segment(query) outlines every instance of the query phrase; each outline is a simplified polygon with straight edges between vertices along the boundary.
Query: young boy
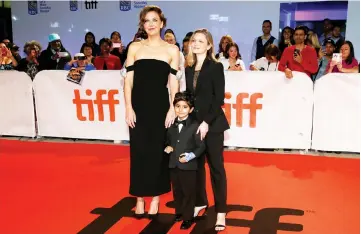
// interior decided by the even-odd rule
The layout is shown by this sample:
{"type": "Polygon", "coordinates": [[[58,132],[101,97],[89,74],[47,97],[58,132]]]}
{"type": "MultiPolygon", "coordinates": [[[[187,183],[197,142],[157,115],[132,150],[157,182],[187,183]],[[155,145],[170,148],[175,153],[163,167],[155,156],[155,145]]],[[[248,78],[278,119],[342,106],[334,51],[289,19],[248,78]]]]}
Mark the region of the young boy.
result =
{"type": "Polygon", "coordinates": [[[182,220],[181,229],[188,229],[194,222],[194,211],[196,195],[196,179],[197,161],[195,158],[200,156],[205,149],[205,144],[200,139],[200,135],[196,134],[199,124],[188,115],[194,110],[194,101],[192,95],[187,92],[180,92],[175,95],[173,104],[177,118],[172,126],[168,129],[167,136],[167,146],[165,150],[166,153],[170,154],[169,165],[173,193],[176,209],[175,221],[177,222],[182,220]]]}

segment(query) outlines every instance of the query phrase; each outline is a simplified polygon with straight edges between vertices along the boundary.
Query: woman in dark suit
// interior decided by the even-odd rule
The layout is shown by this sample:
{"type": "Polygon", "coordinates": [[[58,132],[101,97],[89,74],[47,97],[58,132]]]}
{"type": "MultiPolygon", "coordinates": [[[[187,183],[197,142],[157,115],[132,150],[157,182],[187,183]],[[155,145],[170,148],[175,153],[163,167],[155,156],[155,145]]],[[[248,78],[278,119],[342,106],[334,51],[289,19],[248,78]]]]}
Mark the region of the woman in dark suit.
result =
{"type": "Polygon", "coordinates": [[[211,179],[217,215],[215,230],[220,231],[225,229],[226,204],[227,190],[226,175],[224,167],[223,153],[224,131],[229,129],[229,125],[222,109],[222,105],[224,104],[225,82],[223,65],[216,61],[214,54],[214,47],[212,35],[205,29],[201,29],[194,32],[190,41],[190,50],[187,59],[188,66],[185,70],[187,90],[194,94],[195,108],[193,112],[193,117],[199,121],[200,125],[198,131],[201,135],[201,139],[205,139],[206,149],[206,154],[199,158],[197,177],[197,194],[195,212],[195,217],[203,209],[208,209],[208,204],[205,185],[205,158],[206,156],[210,169],[211,179]]]}

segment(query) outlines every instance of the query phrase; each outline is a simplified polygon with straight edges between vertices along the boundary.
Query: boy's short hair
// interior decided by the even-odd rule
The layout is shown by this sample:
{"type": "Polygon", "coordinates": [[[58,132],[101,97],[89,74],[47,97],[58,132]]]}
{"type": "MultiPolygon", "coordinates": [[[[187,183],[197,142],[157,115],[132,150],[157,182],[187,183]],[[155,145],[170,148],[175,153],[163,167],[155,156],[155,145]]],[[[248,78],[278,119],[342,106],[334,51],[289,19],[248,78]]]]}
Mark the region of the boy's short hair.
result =
{"type": "Polygon", "coordinates": [[[179,101],[184,101],[188,104],[190,108],[193,108],[194,106],[194,99],[193,95],[189,92],[185,91],[181,92],[179,92],[175,94],[175,97],[173,103],[174,107],[179,101]]]}

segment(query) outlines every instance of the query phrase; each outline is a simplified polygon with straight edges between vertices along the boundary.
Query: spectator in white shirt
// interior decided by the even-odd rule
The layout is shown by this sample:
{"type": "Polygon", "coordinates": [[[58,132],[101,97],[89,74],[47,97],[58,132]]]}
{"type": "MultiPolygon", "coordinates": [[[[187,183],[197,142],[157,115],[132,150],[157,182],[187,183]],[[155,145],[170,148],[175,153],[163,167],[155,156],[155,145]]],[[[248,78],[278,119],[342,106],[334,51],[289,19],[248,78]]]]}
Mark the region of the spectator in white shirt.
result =
{"type": "Polygon", "coordinates": [[[280,52],[279,48],[275,45],[274,44],[270,44],[270,45],[266,47],[265,52],[265,57],[260,58],[250,64],[250,70],[255,71],[278,71],[278,66],[279,62],[280,52]]]}
{"type": "Polygon", "coordinates": [[[237,44],[235,43],[229,43],[228,45],[227,43],[226,49],[224,54],[224,58],[221,58],[219,61],[223,64],[224,70],[233,71],[245,71],[246,69],[245,65],[241,58],[241,56],[239,52],[239,48],[237,44]]]}

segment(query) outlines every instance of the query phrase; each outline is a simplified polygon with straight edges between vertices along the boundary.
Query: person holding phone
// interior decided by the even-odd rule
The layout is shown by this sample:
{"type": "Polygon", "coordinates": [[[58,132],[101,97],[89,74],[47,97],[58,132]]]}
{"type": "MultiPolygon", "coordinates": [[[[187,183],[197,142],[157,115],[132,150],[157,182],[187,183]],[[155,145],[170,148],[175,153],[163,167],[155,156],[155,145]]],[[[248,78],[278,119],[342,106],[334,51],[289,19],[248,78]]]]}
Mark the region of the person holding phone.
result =
{"type": "Polygon", "coordinates": [[[126,49],[121,40],[121,36],[119,32],[116,31],[112,32],[112,33],[110,38],[112,42],[112,45],[110,54],[117,56],[120,60],[122,65],[124,63],[126,59],[125,49],[126,49]]]}
{"type": "Polygon", "coordinates": [[[69,52],[63,47],[60,37],[58,34],[53,33],[48,36],[48,45],[47,49],[42,51],[39,57],[39,70],[64,70],[65,64],[70,61],[71,61],[71,56],[69,52]]]}
{"type": "Polygon", "coordinates": [[[4,44],[6,43],[0,43],[0,70],[13,70],[18,64],[16,60],[12,54],[10,49],[4,44]]]}
{"type": "Polygon", "coordinates": [[[316,73],[318,69],[318,59],[317,54],[315,49],[309,46],[305,45],[305,41],[307,38],[307,29],[303,26],[297,26],[294,32],[294,37],[295,45],[287,47],[284,51],[281,58],[278,66],[278,70],[285,73],[286,78],[290,79],[294,77],[292,71],[305,72],[311,79],[311,75],[316,73]]]}
{"type": "Polygon", "coordinates": [[[226,45],[226,48],[224,53],[224,57],[220,58],[219,61],[223,64],[224,70],[233,71],[245,71],[246,69],[244,62],[242,60],[241,56],[239,52],[239,48],[237,44],[233,42],[231,42],[226,45]]]}
{"type": "Polygon", "coordinates": [[[353,44],[349,41],[345,41],[340,50],[341,53],[334,53],[332,59],[329,63],[327,70],[328,73],[338,73],[336,72],[343,73],[358,73],[358,68],[359,64],[354,55],[354,49],[353,44]]]}

